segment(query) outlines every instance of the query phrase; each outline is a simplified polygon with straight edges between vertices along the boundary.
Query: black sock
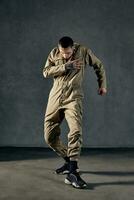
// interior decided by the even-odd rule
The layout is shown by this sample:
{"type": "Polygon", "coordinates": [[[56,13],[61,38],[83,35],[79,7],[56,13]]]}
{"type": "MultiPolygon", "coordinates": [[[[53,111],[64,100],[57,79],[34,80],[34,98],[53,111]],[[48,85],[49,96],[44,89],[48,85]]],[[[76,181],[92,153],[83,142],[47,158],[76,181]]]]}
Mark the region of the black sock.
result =
{"type": "Polygon", "coordinates": [[[70,161],[70,167],[69,172],[71,173],[76,172],[77,167],[78,169],[77,165],[77,161],[70,161]]]}
{"type": "Polygon", "coordinates": [[[64,160],[68,163],[70,162],[70,158],[66,156],[65,158],[64,156],[64,160]]]}

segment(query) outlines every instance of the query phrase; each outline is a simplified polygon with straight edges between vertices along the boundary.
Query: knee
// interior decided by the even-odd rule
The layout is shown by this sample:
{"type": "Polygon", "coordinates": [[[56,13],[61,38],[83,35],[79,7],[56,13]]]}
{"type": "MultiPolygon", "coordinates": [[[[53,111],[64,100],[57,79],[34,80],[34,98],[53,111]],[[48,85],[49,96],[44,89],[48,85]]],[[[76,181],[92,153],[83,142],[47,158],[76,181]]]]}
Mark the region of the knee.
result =
{"type": "Polygon", "coordinates": [[[59,136],[60,134],[60,124],[58,123],[53,122],[49,120],[46,120],[44,123],[44,138],[46,142],[46,143],[50,145],[50,144],[55,143],[55,142],[59,136]]]}
{"type": "Polygon", "coordinates": [[[46,143],[50,146],[52,146],[55,142],[55,135],[53,131],[51,130],[52,131],[48,130],[45,130],[44,133],[44,138],[46,143]]]}
{"type": "Polygon", "coordinates": [[[46,143],[50,146],[53,146],[57,140],[58,136],[59,135],[56,135],[53,131],[47,132],[47,130],[44,134],[44,138],[46,143]]]}

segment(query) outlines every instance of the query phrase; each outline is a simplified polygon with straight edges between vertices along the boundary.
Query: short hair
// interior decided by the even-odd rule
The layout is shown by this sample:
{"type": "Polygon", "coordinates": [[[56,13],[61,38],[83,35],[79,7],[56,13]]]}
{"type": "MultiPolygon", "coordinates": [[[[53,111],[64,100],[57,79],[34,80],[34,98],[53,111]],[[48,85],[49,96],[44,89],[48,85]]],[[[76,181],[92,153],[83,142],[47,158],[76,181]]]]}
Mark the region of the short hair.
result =
{"type": "Polygon", "coordinates": [[[63,37],[59,40],[59,44],[62,48],[66,48],[71,47],[75,44],[74,43],[72,39],[73,38],[67,37],[69,36],[65,36],[63,37]]]}

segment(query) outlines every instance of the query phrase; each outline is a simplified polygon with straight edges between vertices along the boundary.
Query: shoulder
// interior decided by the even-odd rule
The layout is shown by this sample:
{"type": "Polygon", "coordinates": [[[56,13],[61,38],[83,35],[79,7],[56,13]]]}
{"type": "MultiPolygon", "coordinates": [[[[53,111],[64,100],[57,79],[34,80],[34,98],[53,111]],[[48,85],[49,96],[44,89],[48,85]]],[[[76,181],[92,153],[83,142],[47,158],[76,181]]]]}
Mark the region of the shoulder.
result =
{"type": "Polygon", "coordinates": [[[49,57],[50,55],[51,59],[55,60],[55,59],[59,53],[59,51],[58,47],[54,47],[50,52],[49,57]]]}
{"type": "Polygon", "coordinates": [[[58,47],[54,47],[51,51],[50,54],[54,56],[58,51],[58,47]]]}
{"type": "Polygon", "coordinates": [[[81,53],[82,55],[86,55],[86,54],[91,52],[91,49],[88,47],[82,44],[76,43],[74,43],[75,50],[81,53]]]}

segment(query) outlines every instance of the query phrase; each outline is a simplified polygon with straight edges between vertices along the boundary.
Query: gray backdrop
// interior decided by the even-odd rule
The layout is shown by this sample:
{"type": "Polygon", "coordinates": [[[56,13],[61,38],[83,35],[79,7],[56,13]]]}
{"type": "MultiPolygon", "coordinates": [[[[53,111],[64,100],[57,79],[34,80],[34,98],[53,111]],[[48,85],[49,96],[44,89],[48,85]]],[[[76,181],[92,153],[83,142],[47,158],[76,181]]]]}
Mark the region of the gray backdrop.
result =
{"type": "MultiPolygon", "coordinates": [[[[52,85],[52,79],[45,79],[42,74],[42,70],[48,54],[53,47],[57,45],[58,39],[64,35],[71,36],[75,41],[90,47],[95,54],[101,59],[106,69],[108,86],[108,94],[104,97],[98,96],[97,91],[98,87],[95,74],[92,68],[88,67],[85,75],[84,88],[85,95],[84,104],[83,127],[83,147],[134,147],[134,108],[133,104],[134,69],[134,16],[133,12],[134,4],[134,0],[65,0],[8,0],[0,0],[0,146],[32,146],[43,147],[47,146],[44,141],[43,134],[43,127],[44,115],[50,89],[52,85]]],[[[62,138],[66,143],[68,128],[66,122],[62,124],[62,138]]]]}

